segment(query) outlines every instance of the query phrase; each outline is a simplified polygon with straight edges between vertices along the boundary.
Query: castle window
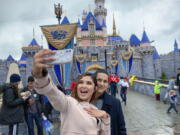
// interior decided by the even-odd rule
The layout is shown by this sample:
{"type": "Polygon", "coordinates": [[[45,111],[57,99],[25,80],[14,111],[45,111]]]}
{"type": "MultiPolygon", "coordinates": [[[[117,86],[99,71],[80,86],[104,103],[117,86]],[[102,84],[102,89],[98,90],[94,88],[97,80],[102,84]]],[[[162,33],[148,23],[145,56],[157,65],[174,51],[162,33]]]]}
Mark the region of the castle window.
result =
{"type": "Polygon", "coordinates": [[[91,61],[97,61],[98,59],[98,54],[91,54],[91,61]]]}
{"type": "Polygon", "coordinates": [[[95,47],[95,40],[93,39],[90,40],[90,45],[94,45],[95,47]]]}

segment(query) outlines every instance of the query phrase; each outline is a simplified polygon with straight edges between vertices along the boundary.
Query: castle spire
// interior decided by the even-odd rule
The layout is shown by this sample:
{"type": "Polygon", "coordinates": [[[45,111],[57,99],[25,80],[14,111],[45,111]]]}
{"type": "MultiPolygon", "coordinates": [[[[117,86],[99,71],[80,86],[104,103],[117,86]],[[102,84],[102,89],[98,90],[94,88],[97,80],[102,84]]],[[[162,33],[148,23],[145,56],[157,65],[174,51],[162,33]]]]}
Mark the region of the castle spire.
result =
{"type": "Polygon", "coordinates": [[[33,27],[33,38],[35,38],[35,31],[33,27]]]}
{"type": "Polygon", "coordinates": [[[175,38],[174,47],[174,52],[178,52],[179,50],[178,49],[178,45],[176,40],[175,38]]]}
{"type": "Polygon", "coordinates": [[[118,35],[116,33],[116,27],[114,15],[113,13],[113,36],[114,36],[118,35]]]}

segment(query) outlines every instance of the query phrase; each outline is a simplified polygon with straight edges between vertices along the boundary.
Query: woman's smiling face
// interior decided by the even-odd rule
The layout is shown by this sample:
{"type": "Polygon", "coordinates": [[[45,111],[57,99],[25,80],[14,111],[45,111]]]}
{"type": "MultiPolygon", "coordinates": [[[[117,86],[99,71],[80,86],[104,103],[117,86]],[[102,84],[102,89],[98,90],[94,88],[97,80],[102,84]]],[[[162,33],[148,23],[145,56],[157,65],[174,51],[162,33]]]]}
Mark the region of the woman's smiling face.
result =
{"type": "Polygon", "coordinates": [[[95,91],[95,85],[93,81],[92,77],[88,76],[83,76],[85,77],[82,77],[79,81],[77,85],[77,94],[80,100],[89,102],[90,101],[92,96],[95,91]]]}

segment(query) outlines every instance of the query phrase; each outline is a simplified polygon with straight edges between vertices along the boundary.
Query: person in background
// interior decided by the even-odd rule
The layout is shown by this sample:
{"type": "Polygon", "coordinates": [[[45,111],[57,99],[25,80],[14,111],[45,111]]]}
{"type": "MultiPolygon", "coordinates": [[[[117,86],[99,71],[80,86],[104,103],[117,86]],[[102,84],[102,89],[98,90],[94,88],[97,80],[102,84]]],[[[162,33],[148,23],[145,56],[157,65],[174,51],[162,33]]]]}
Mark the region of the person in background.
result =
{"type": "Polygon", "coordinates": [[[169,92],[170,106],[167,111],[168,115],[170,113],[171,109],[175,109],[174,110],[178,115],[178,111],[176,107],[177,99],[177,95],[175,90],[170,90],[169,92]]]}
{"type": "Polygon", "coordinates": [[[157,101],[160,101],[160,94],[161,90],[160,89],[163,85],[158,83],[160,82],[156,80],[155,82],[154,91],[155,97],[157,101]]]}
{"type": "Polygon", "coordinates": [[[47,68],[51,68],[51,66],[50,65],[46,65],[45,62],[49,62],[54,60],[56,60],[50,57],[51,55],[55,53],[55,52],[48,49],[43,49],[34,55],[34,60],[32,74],[35,78],[36,85],[35,86],[36,91],[41,94],[46,95],[51,103],[55,109],[61,112],[61,127],[60,134],[63,135],[86,135],[84,134],[91,135],[110,135],[110,116],[105,111],[101,110],[99,110],[93,105],[91,103],[94,98],[95,91],[97,86],[96,79],[90,74],[84,74],[79,77],[75,89],[71,95],[72,96],[67,96],[56,87],[52,81],[49,74],[48,73],[47,68]],[[44,56],[49,56],[49,57],[44,58],[46,57],[44,56]]]}
{"type": "Polygon", "coordinates": [[[131,87],[132,86],[133,86],[135,80],[137,80],[137,77],[133,75],[132,77],[131,75],[129,82],[131,87]]]}
{"type": "Polygon", "coordinates": [[[109,77],[108,73],[103,69],[98,69],[94,74],[95,77],[97,81],[97,88],[94,103],[98,109],[101,109],[105,111],[110,115],[111,121],[111,135],[127,135],[126,130],[124,117],[120,101],[116,98],[113,96],[108,94],[107,91],[109,87],[109,80],[108,82],[109,77]]]}
{"type": "Polygon", "coordinates": [[[51,118],[50,120],[50,115],[52,115],[52,112],[53,108],[50,102],[49,101],[48,97],[47,96],[43,96],[44,109],[42,110],[44,110],[44,114],[48,120],[52,122],[51,118]]]}
{"type": "Polygon", "coordinates": [[[116,73],[115,75],[114,73],[109,76],[110,87],[111,95],[115,97],[116,97],[117,89],[117,81],[118,83],[117,78],[116,73]]]}
{"type": "Polygon", "coordinates": [[[175,80],[176,78],[175,77],[171,77],[168,83],[168,86],[166,90],[166,94],[165,94],[163,102],[166,104],[168,97],[170,89],[171,90],[175,88],[175,80]]]}
{"type": "Polygon", "coordinates": [[[124,103],[125,106],[127,102],[127,89],[129,88],[129,84],[126,78],[122,78],[121,81],[118,82],[118,85],[122,86],[121,87],[120,95],[122,100],[124,103]]]}
{"type": "Polygon", "coordinates": [[[29,91],[31,94],[31,96],[27,99],[25,104],[24,107],[25,114],[25,118],[28,128],[28,134],[31,135],[35,135],[34,132],[35,132],[34,129],[34,121],[35,121],[37,129],[37,135],[43,135],[43,129],[41,117],[42,116],[44,112],[43,109],[43,99],[42,95],[39,95],[34,89],[34,80],[33,76],[29,76],[28,79],[28,83],[27,87],[26,87],[21,91],[24,92],[29,91]]]}
{"type": "Polygon", "coordinates": [[[25,122],[24,121],[24,115],[23,104],[24,104],[26,99],[27,99],[29,95],[28,93],[24,93],[21,95],[19,90],[19,86],[21,79],[19,75],[17,74],[12,74],[10,77],[10,84],[8,84],[5,86],[4,87],[3,94],[3,98],[2,105],[0,113],[0,124],[5,125],[9,125],[9,131],[8,135],[18,135],[18,127],[19,123],[25,122]]]}
{"type": "Polygon", "coordinates": [[[180,97],[180,68],[178,68],[177,71],[177,75],[176,84],[178,87],[178,93],[180,97]]]}

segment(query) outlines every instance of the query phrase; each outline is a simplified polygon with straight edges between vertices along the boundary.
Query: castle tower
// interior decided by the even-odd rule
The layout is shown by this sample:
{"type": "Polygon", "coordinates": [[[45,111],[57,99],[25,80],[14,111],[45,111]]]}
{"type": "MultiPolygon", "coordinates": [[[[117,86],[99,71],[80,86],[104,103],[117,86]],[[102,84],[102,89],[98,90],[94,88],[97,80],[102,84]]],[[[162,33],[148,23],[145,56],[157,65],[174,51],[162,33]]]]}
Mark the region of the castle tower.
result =
{"type": "Polygon", "coordinates": [[[153,55],[155,48],[152,46],[147,46],[145,47],[139,47],[137,48],[139,53],[141,53],[142,57],[142,73],[144,78],[154,79],[155,77],[154,65],[152,53],[153,55]]]}
{"type": "Polygon", "coordinates": [[[162,71],[161,68],[161,64],[160,57],[156,49],[155,50],[153,54],[154,66],[155,74],[155,78],[158,78],[158,80],[161,76],[162,71]]]}
{"type": "Polygon", "coordinates": [[[34,37],[31,42],[28,46],[22,47],[23,54],[24,54],[27,59],[26,60],[27,64],[26,65],[26,76],[27,78],[30,74],[31,75],[33,61],[33,57],[35,54],[36,53],[43,48],[42,47],[41,45],[40,47],[35,39],[34,37]]]}
{"type": "Polygon", "coordinates": [[[83,11],[82,18],[82,22],[83,24],[87,16],[87,13],[84,9],[83,11]]]}
{"type": "Polygon", "coordinates": [[[104,6],[105,2],[105,0],[95,0],[95,3],[96,7],[94,11],[94,14],[101,26],[103,23],[103,19],[106,23],[107,10],[104,6]]]}
{"type": "Polygon", "coordinates": [[[23,53],[18,63],[19,65],[20,72],[22,79],[23,86],[26,86],[27,85],[26,74],[26,66],[27,62],[26,61],[27,59],[23,53]]]}
{"type": "Polygon", "coordinates": [[[178,67],[179,69],[180,65],[180,50],[178,48],[178,44],[176,40],[174,42],[174,76],[176,76],[176,71],[178,67]]]}
{"type": "Polygon", "coordinates": [[[177,41],[175,39],[174,46],[174,52],[179,52],[177,41]]]}

